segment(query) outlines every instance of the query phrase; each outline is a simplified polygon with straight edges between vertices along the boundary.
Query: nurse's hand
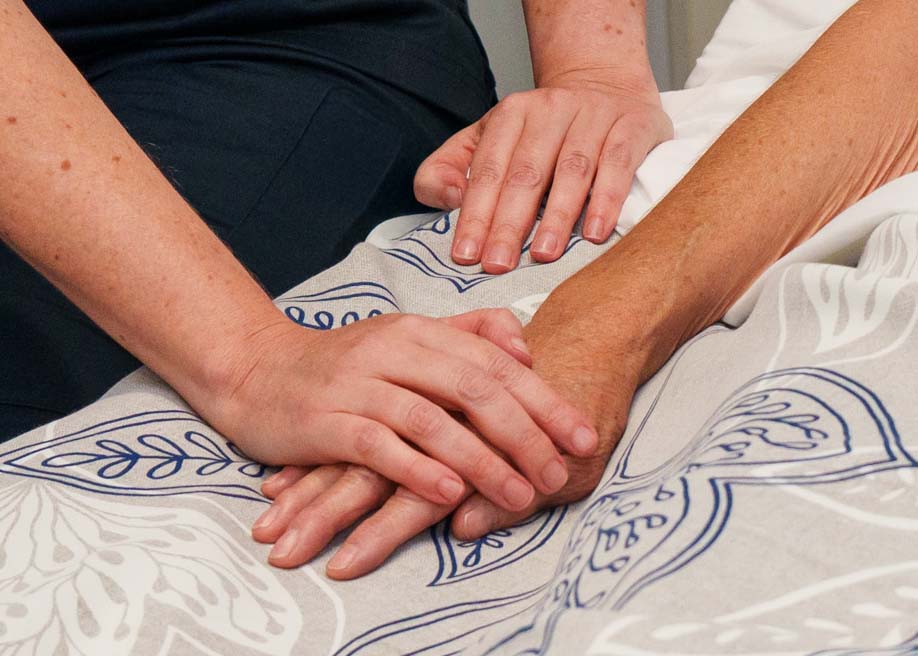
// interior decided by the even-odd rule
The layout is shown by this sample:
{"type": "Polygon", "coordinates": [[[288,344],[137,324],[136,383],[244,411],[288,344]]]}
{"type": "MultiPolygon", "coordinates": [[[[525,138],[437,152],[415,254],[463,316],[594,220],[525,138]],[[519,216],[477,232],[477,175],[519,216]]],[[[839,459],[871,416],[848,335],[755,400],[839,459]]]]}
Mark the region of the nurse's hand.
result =
{"type": "Polygon", "coordinates": [[[597,438],[586,418],[531,371],[519,321],[507,310],[481,310],[443,320],[396,313],[372,318],[326,332],[307,330],[285,320],[257,335],[238,367],[239,375],[231,393],[215,395],[203,416],[252,458],[270,464],[314,465],[344,462],[362,465],[406,487],[421,497],[439,503],[454,503],[466,493],[465,480],[502,508],[518,510],[530,504],[535,492],[552,493],[566,485],[567,471],[556,446],[570,453],[592,454],[597,438]],[[505,460],[447,410],[461,410],[481,436],[505,455],[505,460]]]}
{"type": "Polygon", "coordinates": [[[481,119],[452,137],[422,163],[415,178],[415,194],[421,203],[445,209],[461,208],[451,255],[458,264],[471,265],[479,262],[488,273],[503,273],[516,268],[523,244],[531,229],[544,194],[550,189],[545,214],[531,246],[531,255],[540,262],[553,262],[564,252],[572,230],[590,194],[582,232],[585,238],[598,244],[609,237],[616,224],[636,170],[651,149],[673,136],[673,125],[661,106],[659,93],[653,83],[630,88],[587,81],[555,78],[550,84],[534,90],[507,96],[481,119]]]}

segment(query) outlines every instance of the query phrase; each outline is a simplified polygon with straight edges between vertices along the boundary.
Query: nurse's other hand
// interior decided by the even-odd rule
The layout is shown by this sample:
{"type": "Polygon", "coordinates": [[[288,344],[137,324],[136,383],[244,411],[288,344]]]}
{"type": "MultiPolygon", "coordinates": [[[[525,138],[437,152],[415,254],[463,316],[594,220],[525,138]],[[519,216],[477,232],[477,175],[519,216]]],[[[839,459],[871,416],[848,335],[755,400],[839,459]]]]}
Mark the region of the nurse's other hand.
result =
{"type": "Polygon", "coordinates": [[[269,464],[315,465],[344,462],[366,466],[431,501],[451,504],[466,494],[466,481],[503,508],[517,510],[527,506],[536,492],[554,492],[566,484],[567,470],[555,445],[570,453],[593,453],[597,437],[584,416],[531,371],[519,322],[508,310],[481,310],[443,320],[403,314],[378,316],[329,331],[308,330],[285,320],[258,333],[251,341],[250,352],[242,354],[227,393],[215,395],[203,416],[251,457],[269,464]],[[461,410],[481,436],[507,456],[506,462],[447,410],[461,410]]]}
{"type": "Polygon", "coordinates": [[[532,243],[531,254],[536,261],[552,262],[563,253],[589,194],[589,200],[582,231],[585,238],[597,244],[606,240],[614,229],[636,170],[651,149],[673,136],[672,122],[662,109],[659,93],[653,83],[628,86],[606,84],[569,78],[557,77],[541,88],[507,96],[481,119],[453,136],[421,164],[415,178],[415,195],[421,203],[445,209],[461,208],[451,252],[456,263],[467,265],[478,263],[489,273],[504,273],[517,267],[524,241],[530,233],[545,192],[551,187],[543,218],[532,243]]]}

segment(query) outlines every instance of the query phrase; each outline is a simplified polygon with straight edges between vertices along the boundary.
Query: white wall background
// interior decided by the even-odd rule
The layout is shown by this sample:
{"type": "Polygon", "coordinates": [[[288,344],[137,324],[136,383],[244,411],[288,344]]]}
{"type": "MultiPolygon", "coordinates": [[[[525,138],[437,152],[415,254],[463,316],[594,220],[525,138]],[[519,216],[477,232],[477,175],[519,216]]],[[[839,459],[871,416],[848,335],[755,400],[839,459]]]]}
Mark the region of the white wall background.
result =
{"type": "MultiPolygon", "coordinates": [[[[647,0],[648,24],[648,49],[651,63],[661,91],[681,87],[731,0],[647,0]]],[[[531,66],[528,55],[528,44],[520,0],[469,0],[471,14],[486,47],[497,82],[499,96],[533,87],[531,66]]]]}

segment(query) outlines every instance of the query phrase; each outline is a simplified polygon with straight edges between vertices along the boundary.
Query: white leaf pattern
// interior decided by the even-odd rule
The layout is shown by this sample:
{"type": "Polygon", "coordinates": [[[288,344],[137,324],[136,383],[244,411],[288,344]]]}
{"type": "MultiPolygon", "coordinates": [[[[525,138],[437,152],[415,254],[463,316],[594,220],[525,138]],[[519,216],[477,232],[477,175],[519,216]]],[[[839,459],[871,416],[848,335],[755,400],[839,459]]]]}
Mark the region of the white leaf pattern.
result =
{"type": "Polygon", "coordinates": [[[130,653],[143,623],[146,601],[151,600],[178,610],[204,630],[258,653],[289,654],[302,628],[302,618],[296,603],[270,572],[217,523],[204,514],[185,508],[120,503],[60,487],[25,481],[0,492],[0,534],[4,535],[0,549],[0,654],[41,654],[72,653],[89,655],[130,653]]]}

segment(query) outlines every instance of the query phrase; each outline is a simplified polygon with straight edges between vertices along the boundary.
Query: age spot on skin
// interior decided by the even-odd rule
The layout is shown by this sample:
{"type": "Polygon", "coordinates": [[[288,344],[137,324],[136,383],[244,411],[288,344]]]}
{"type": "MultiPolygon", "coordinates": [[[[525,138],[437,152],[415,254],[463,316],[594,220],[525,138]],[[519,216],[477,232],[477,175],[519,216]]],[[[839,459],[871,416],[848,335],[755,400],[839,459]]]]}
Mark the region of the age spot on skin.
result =
{"type": "Polygon", "coordinates": [[[17,120],[18,119],[14,116],[8,116],[6,120],[8,124],[16,124],[17,120]]]}
{"type": "Polygon", "coordinates": [[[63,171],[67,171],[71,169],[71,163],[69,159],[65,159],[61,162],[60,167],[63,171]]]}
{"type": "Polygon", "coordinates": [[[607,23],[603,25],[603,30],[608,33],[609,32],[612,30],[612,25],[608,23],[607,23]]]}
{"type": "Polygon", "coordinates": [[[615,30],[617,35],[621,35],[623,34],[623,30],[619,28],[615,30]]]}
{"type": "Polygon", "coordinates": [[[64,124],[66,129],[70,129],[72,128],[71,124],[67,123],[64,124]]]}
{"type": "Polygon", "coordinates": [[[119,155],[114,155],[112,158],[112,162],[117,163],[119,163],[121,160],[121,156],[119,155]]]}

